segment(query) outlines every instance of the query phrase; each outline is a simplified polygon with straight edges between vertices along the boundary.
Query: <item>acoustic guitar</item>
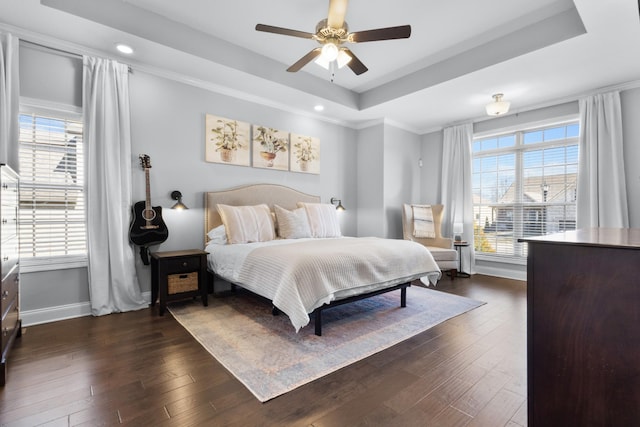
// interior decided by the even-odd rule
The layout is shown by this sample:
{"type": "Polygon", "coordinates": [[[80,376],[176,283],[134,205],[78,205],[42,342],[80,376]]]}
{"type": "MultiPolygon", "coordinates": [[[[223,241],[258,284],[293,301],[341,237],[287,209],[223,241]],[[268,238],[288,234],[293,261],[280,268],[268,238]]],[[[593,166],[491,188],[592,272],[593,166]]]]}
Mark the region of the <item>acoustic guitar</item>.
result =
{"type": "Polygon", "coordinates": [[[150,200],[150,178],[149,171],[151,168],[150,157],[145,154],[139,154],[140,164],[145,173],[146,193],[146,197],[144,201],[139,201],[135,203],[132,209],[133,213],[129,233],[129,239],[134,244],[140,246],[140,255],[144,264],[149,266],[148,250],[148,246],[160,244],[168,239],[168,230],[162,218],[162,208],[159,206],[152,207],[150,200]]]}

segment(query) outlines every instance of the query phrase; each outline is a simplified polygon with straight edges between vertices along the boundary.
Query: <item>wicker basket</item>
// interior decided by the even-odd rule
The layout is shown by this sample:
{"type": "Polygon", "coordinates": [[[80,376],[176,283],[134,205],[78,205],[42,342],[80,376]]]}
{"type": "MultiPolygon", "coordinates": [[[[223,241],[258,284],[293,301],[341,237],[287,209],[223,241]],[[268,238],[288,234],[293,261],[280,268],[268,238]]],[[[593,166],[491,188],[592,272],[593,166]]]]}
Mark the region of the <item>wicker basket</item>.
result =
{"type": "Polygon", "coordinates": [[[168,294],[171,295],[186,292],[198,290],[198,272],[193,272],[189,273],[184,273],[168,275],[167,277],[168,283],[168,294]]]}

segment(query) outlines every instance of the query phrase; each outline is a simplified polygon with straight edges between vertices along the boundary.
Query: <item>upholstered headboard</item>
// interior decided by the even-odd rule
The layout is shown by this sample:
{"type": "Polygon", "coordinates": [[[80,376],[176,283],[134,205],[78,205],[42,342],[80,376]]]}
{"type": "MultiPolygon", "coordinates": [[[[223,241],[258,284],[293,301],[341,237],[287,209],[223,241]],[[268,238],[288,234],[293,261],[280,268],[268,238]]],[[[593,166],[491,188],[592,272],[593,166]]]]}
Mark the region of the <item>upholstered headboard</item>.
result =
{"type": "Polygon", "coordinates": [[[205,244],[207,240],[206,233],[213,228],[222,224],[220,216],[217,210],[217,203],[235,206],[243,206],[256,205],[264,203],[269,205],[272,210],[274,203],[286,209],[294,210],[297,206],[297,202],[320,203],[320,196],[310,195],[285,186],[272,184],[254,184],[221,191],[208,192],[204,192],[205,220],[204,226],[205,230],[205,244]]]}

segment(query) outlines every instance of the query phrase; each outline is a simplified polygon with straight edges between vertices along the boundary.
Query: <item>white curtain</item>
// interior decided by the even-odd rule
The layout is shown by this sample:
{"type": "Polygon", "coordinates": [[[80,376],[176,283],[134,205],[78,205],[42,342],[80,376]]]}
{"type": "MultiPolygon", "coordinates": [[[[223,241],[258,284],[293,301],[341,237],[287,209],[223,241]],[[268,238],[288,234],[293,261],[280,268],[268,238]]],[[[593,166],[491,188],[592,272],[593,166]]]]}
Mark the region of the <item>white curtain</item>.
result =
{"type": "Polygon", "coordinates": [[[473,125],[469,123],[444,129],[442,173],[442,203],[445,209],[443,218],[442,231],[444,236],[452,236],[453,223],[458,222],[463,223],[464,228],[462,238],[470,244],[468,249],[461,249],[462,270],[469,273],[474,273],[475,265],[473,218],[472,178],[472,155],[473,125]]]}
{"type": "Polygon", "coordinates": [[[13,169],[18,170],[18,151],[19,129],[18,119],[19,109],[19,58],[18,54],[19,50],[19,39],[8,33],[0,33],[0,162],[10,165],[13,169]]]}
{"type": "Polygon", "coordinates": [[[577,228],[598,227],[608,227],[629,228],[629,223],[626,185],[624,167],[622,124],[619,91],[586,97],[579,101],[580,121],[581,128],[579,146],[579,161],[577,195],[577,228]]]}
{"type": "Polygon", "coordinates": [[[99,315],[140,309],[147,306],[141,295],[135,268],[135,258],[133,249],[128,239],[128,223],[132,198],[131,189],[131,154],[128,67],[115,61],[84,56],[83,73],[84,140],[87,147],[87,203],[89,282],[92,314],[99,315]]]}

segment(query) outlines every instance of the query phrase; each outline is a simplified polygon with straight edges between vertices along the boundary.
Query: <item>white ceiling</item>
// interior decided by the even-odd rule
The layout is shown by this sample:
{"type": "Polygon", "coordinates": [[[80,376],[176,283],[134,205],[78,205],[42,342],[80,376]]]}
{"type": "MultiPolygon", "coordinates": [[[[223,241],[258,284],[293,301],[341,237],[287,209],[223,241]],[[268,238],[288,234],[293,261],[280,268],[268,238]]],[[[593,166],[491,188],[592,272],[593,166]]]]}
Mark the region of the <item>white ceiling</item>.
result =
{"type": "Polygon", "coordinates": [[[127,42],[136,50],[133,56],[119,59],[141,69],[152,70],[225,93],[355,127],[382,119],[421,134],[456,122],[484,119],[484,106],[495,92],[503,92],[512,105],[511,113],[570,99],[598,89],[630,82],[633,86],[640,76],[640,30],[637,0],[453,0],[436,2],[425,0],[350,0],[345,18],[351,31],[410,24],[413,31],[409,39],[353,44],[348,46],[370,70],[357,77],[347,67],[337,71],[332,83],[328,71],[311,62],[298,73],[286,73],[286,68],[318,45],[310,40],[254,31],[257,22],[314,33],[317,22],[327,16],[328,0],[236,0],[232,1],[182,0],[3,0],[0,4],[0,25],[16,28],[38,43],[41,34],[54,37],[61,48],[77,49],[79,45],[116,58],[115,42],[127,42]],[[317,103],[326,106],[321,114],[312,110],[317,103]]]}

